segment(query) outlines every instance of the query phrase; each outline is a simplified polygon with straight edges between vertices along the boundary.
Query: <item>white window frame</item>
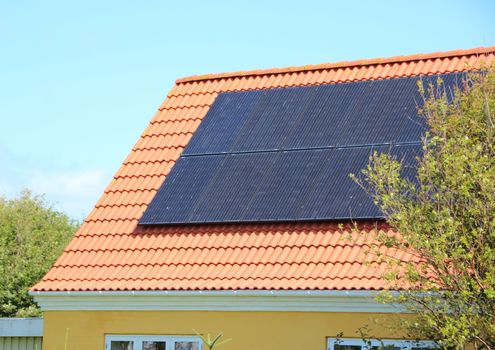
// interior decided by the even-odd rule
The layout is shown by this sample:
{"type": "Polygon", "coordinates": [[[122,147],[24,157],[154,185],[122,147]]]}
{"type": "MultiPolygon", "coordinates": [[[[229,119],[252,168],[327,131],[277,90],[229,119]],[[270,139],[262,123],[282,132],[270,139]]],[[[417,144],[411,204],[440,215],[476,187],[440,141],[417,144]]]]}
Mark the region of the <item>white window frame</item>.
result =
{"type": "Polygon", "coordinates": [[[133,341],[134,345],[133,350],[142,350],[142,343],[145,341],[166,342],[166,350],[175,350],[175,342],[195,342],[199,344],[198,350],[203,350],[203,344],[202,339],[198,336],[174,336],[152,335],[105,335],[105,350],[111,350],[111,341],[133,341]]]}
{"type": "Polygon", "coordinates": [[[351,346],[361,346],[361,350],[367,350],[367,346],[371,344],[371,346],[394,346],[399,348],[402,350],[412,350],[412,348],[434,348],[438,346],[433,341],[423,340],[386,339],[382,340],[372,339],[366,339],[366,341],[362,339],[350,338],[328,338],[328,342],[327,347],[328,350],[334,350],[334,345],[351,346]]]}

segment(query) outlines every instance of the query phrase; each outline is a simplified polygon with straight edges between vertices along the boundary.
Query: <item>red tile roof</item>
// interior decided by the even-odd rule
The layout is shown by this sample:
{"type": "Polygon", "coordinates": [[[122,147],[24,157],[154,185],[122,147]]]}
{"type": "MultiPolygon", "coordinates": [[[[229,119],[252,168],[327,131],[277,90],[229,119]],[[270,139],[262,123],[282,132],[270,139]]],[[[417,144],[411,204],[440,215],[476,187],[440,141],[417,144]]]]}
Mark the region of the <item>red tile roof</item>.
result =
{"type": "MultiPolygon", "coordinates": [[[[76,235],[49,273],[32,289],[36,291],[149,290],[196,290],[257,289],[371,290],[386,288],[386,283],[381,277],[385,266],[366,254],[368,243],[365,238],[375,225],[371,223],[360,226],[362,241],[354,242],[344,239],[350,229],[341,230],[333,223],[312,223],[244,224],[162,227],[138,227],[137,222],[217,96],[221,92],[382,79],[463,71],[478,67],[482,59],[487,63],[495,62],[495,47],[438,53],[299,67],[220,74],[184,78],[178,80],[76,235]]],[[[382,223],[378,229],[393,233],[387,225],[382,223]]]]}

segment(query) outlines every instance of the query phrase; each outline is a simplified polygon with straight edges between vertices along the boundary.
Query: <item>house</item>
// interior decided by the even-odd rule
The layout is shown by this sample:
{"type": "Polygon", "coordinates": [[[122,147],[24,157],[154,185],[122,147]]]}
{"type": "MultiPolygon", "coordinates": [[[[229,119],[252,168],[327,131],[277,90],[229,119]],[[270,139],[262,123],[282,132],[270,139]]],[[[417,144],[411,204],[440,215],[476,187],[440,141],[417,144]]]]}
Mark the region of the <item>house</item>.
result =
{"type": "Polygon", "coordinates": [[[386,326],[405,316],[396,306],[377,303],[373,297],[388,285],[382,276],[386,266],[366,256],[368,233],[374,229],[392,231],[367,197],[357,190],[347,176],[363,167],[371,150],[386,150],[414,159],[424,126],[411,119],[416,116],[416,83],[419,78],[434,82],[439,75],[452,84],[467,71],[495,60],[495,47],[298,67],[196,76],[178,80],[76,235],[47,275],[30,292],[44,311],[44,349],[63,349],[66,329],[70,349],[204,349],[196,333],[224,334],[233,339],[221,349],[302,349],[315,350],[362,349],[356,330],[367,325],[373,335],[408,348],[412,346],[386,326]],[[349,228],[351,220],[358,220],[358,233],[349,228]],[[335,342],[341,331],[345,340],[335,342]],[[357,240],[345,240],[351,233],[357,240]]]}

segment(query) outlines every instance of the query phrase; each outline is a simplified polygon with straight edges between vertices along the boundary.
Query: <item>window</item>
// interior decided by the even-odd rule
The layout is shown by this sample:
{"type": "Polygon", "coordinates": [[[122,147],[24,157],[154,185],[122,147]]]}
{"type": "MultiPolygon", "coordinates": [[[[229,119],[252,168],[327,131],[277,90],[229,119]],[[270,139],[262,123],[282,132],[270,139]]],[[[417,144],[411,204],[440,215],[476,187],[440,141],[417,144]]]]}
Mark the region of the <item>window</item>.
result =
{"type": "Polygon", "coordinates": [[[382,346],[387,350],[422,350],[433,349],[437,347],[434,342],[430,341],[399,340],[376,340],[370,339],[365,341],[361,339],[347,339],[349,338],[342,339],[328,338],[328,350],[380,350],[382,346]]]}
{"type": "Polygon", "coordinates": [[[202,350],[202,342],[199,337],[187,336],[155,336],[133,335],[126,336],[116,335],[106,336],[105,349],[108,350],[202,350]]]}

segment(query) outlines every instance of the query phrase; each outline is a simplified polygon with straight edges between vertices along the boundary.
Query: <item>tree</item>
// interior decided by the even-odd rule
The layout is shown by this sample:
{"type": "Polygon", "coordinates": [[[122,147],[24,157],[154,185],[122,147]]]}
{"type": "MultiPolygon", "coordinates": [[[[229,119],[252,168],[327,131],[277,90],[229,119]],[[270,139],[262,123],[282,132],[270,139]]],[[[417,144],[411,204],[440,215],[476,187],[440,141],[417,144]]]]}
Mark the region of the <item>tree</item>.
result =
{"type": "Polygon", "coordinates": [[[29,288],[42,278],[60,254],[78,227],[78,223],[71,219],[66,215],[56,211],[46,203],[42,196],[33,196],[30,191],[24,190],[18,198],[9,200],[5,198],[0,198],[0,317],[24,317],[40,315],[40,311],[28,293],[29,288]]]}
{"type": "Polygon", "coordinates": [[[391,289],[403,289],[400,293],[387,295],[387,301],[401,304],[416,314],[416,318],[404,320],[404,324],[410,335],[418,338],[435,340],[441,348],[460,349],[467,344],[473,344],[478,349],[495,349],[495,67],[485,67],[478,72],[470,73],[460,88],[448,92],[440,80],[435,87],[418,85],[424,98],[424,103],[420,110],[430,129],[423,139],[423,153],[418,159],[417,176],[413,179],[403,176],[406,165],[400,160],[386,154],[373,154],[363,174],[354,177],[370,194],[385,216],[389,224],[400,234],[396,235],[376,232],[377,248],[384,245],[392,249],[413,252],[419,257],[413,262],[402,261],[389,255],[381,255],[388,265],[390,273],[386,276],[390,282],[391,289]]]}

